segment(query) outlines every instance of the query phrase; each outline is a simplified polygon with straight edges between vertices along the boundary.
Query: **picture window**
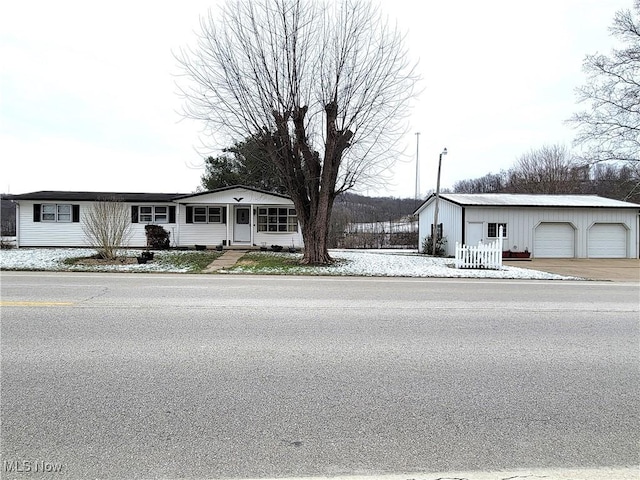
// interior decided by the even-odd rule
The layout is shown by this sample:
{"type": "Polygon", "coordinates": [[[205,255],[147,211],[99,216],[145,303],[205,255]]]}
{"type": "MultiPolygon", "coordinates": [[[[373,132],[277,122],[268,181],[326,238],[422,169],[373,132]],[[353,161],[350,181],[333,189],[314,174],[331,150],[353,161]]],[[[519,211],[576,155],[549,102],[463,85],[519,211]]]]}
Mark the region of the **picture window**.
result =
{"type": "Polygon", "coordinates": [[[257,228],[258,232],[269,232],[273,233],[294,232],[298,232],[298,223],[296,210],[291,208],[275,207],[258,207],[257,228]]]}

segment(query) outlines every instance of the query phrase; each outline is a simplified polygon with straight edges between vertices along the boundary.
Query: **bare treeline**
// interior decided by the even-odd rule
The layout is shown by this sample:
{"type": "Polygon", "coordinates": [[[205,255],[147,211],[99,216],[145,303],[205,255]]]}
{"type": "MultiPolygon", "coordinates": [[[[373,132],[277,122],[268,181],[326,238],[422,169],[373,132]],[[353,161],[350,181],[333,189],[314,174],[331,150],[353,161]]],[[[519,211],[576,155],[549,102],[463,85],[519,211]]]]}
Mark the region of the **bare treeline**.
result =
{"type": "Polygon", "coordinates": [[[559,145],[552,145],[532,150],[519,158],[511,169],[497,173],[490,173],[478,178],[459,181],[453,187],[454,193],[515,193],[538,194],[593,194],[615,199],[640,203],[640,165],[632,163],[608,163],[586,164],[575,158],[567,148],[559,145]]]}

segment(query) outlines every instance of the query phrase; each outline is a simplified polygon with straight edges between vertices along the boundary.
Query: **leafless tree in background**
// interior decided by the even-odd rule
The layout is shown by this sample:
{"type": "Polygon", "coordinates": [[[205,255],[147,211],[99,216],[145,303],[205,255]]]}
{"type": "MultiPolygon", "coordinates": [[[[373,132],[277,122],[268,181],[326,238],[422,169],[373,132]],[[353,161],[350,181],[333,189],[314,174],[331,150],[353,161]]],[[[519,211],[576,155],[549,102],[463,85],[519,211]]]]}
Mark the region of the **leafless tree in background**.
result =
{"type": "Polygon", "coordinates": [[[616,12],[613,25],[610,29],[611,33],[625,45],[621,48],[612,50],[610,55],[596,54],[587,56],[583,65],[587,76],[586,84],[578,89],[578,101],[586,105],[586,110],[577,113],[568,121],[579,129],[575,143],[585,146],[584,158],[587,162],[592,163],[607,161],[627,161],[640,162],[640,0],[634,0],[633,9],[616,12]]]}
{"type": "Polygon", "coordinates": [[[520,157],[508,172],[505,190],[512,193],[529,193],[552,194],[580,193],[583,182],[589,180],[589,168],[581,166],[573,157],[570,151],[562,145],[547,145],[537,149],[533,149],[520,157]]]}
{"type": "Polygon", "coordinates": [[[508,171],[502,171],[496,174],[490,173],[482,177],[458,181],[452,190],[456,193],[483,193],[594,194],[610,198],[636,203],[640,203],[640,162],[617,162],[586,164],[572,155],[568,149],[560,145],[552,145],[532,150],[528,153],[521,156],[508,171]]]}
{"type": "Polygon", "coordinates": [[[204,122],[209,145],[226,145],[251,136],[260,141],[268,158],[276,166],[295,205],[305,244],[303,263],[324,264],[332,262],[327,247],[331,214],[335,195],[383,176],[395,159],[393,148],[403,132],[404,121],[415,89],[416,77],[405,48],[403,35],[383,18],[379,10],[366,0],[339,0],[329,3],[313,0],[239,0],[228,2],[216,13],[201,19],[201,30],[196,47],[179,51],[176,57],[184,74],[178,86],[185,99],[185,116],[204,122]]]}
{"type": "Polygon", "coordinates": [[[131,236],[131,222],[130,211],[127,205],[115,199],[107,199],[107,200],[96,202],[86,209],[84,214],[82,227],[85,234],[90,245],[98,250],[98,254],[105,259],[116,259],[119,248],[128,246],[131,236]]]}
{"type": "Polygon", "coordinates": [[[507,176],[507,172],[502,171],[496,174],[490,173],[478,178],[461,180],[455,183],[453,187],[453,193],[504,193],[506,188],[507,176]]]}

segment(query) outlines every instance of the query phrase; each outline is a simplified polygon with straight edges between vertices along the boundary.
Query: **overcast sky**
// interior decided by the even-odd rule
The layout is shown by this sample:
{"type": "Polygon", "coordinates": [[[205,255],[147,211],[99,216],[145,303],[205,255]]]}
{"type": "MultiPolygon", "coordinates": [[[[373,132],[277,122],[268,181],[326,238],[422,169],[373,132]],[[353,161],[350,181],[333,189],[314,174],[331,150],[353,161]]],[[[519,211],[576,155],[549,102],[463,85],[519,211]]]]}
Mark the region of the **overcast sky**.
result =
{"type": "MultiPolygon", "coordinates": [[[[0,6],[0,192],[23,193],[39,190],[77,190],[133,192],[192,192],[200,185],[202,157],[196,150],[201,124],[179,117],[181,102],[176,93],[174,74],[179,73],[172,52],[193,42],[199,18],[216,0],[179,2],[140,0],[100,2],[57,0],[4,1],[0,6]]],[[[398,159],[391,184],[365,194],[413,197],[415,189],[416,135],[419,131],[420,195],[435,188],[438,156],[444,146],[450,153],[443,159],[442,187],[451,187],[457,181],[509,168],[520,154],[545,144],[561,143],[570,147],[574,132],[563,122],[577,109],[574,89],[585,81],[581,66],[586,53],[607,52],[615,45],[608,31],[615,11],[632,7],[632,0],[538,0],[534,2],[507,0],[469,0],[447,1],[383,0],[382,7],[407,33],[408,48],[419,63],[424,88],[407,126],[405,157],[398,159]]]]}

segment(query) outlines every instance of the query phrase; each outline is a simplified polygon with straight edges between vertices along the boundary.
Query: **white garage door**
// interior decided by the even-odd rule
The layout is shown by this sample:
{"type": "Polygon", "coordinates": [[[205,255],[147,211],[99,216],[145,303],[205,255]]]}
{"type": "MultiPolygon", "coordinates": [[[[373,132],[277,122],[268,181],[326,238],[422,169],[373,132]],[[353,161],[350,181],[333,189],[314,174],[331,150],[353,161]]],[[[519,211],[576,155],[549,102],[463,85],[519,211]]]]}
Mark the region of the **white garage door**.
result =
{"type": "Polygon", "coordinates": [[[588,258],[626,258],[627,254],[627,229],[621,224],[607,224],[602,223],[595,224],[589,229],[588,240],[588,258]]]}
{"type": "Polygon", "coordinates": [[[535,228],[534,256],[540,258],[574,258],[575,232],[573,227],[568,223],[541,223],[535,228]]]}

